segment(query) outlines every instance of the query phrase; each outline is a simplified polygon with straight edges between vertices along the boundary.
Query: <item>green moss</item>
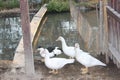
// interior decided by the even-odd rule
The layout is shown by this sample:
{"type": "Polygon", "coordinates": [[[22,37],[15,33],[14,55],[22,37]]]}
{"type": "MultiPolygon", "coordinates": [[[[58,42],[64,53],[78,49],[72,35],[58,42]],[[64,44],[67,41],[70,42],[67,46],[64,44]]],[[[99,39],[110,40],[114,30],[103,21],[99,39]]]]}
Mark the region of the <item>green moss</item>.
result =
{"type": "MultiPolygon", "coordinates": [[[[52,12],[56,12],[69,11],[69,0],[42,0],[41,4],[40,4],[37,5],[39,6],[35,5],[36,7],[33,8],[40,8],[41,6],[42,3],[43,4],[47,3],[48,5],[47,4],[48,11],[52,12]]],[[[19,0],[0,0],[0,10],[7,9],[19,8],[20,6],[19,0]]],[[[29,5],[30,7],[30,4],[29,5]]]]}
{"type": "Polygon", "coordinates": [[[10,0],[6,1],[0,0],[0,10],[4,9],[8,9],[17,8],[19,7],[19,1],[17,0],[10,0]]]}
{"type": "Polygon", "coordinates": [[[96,7],[96,4],[98,4],[96,0],[96,2],[92,1],[81,1],[83,2],[75,3],[75,2],[73,3],[77,6],[83,6],[87,8],[91,8],[96,7]]]}
{"type": "Polygon", "coordinates": [[[8,6],[6,6],[7,9],[18,8],[19,6],[19,1],[17,0],[13,0],[8,2],[8,6]]]}
{"type": "Polygon", "coordinates": [[[52,12],[56,12],[69,11],[69,4],[68,0],[67,1],[55,0],[51,0],[48,4],[47,6],[48,10],[48,11],[52,12]]]}

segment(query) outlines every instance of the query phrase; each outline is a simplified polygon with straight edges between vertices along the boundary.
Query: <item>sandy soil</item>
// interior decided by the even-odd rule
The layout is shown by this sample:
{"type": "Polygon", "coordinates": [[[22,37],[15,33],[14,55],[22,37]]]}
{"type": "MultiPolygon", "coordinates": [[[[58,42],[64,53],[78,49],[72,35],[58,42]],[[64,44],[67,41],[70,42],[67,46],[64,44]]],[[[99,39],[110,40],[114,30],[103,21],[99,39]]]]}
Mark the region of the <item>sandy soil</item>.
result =
{"type": "MultiPolygon", "coordinates": [[[[0,80],[120,80],[120,69],[117,69],[117,68],[112,62],[105,67],[98,66],[89,68],[89,74],[83,75],[81,73],[80,68],[84,67],[83,66],[77,62],[75,62],[75,63],[64,66],[63,68],[59,70],[59,74],[52,74],[48,73],[49,69],[40,61],[35,61],[35,66],[36,74],[31,76],[26,76],[25,74],[21,73],[17,72],[19,73],[14,74],[10,73],[10,69],[0,69],[0,80]]],[[[97,59],[102,60],[100,57],[97,59]]]]}

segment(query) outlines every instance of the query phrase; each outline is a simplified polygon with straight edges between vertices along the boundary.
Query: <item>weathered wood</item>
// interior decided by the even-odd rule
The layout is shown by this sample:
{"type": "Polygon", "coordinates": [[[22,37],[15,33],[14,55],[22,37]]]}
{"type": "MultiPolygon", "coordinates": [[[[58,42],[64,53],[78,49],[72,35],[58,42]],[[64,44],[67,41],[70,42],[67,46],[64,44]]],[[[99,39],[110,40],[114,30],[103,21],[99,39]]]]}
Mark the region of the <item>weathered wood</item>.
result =
{"type": "Polygon", "coordinates": [[[118,47],[119,45],[118,49],[119,53],[120,51],[120,23],[119,21],[118,31],[119,29],[118,34],[118,47]]]}
{"type": "Polygon", "coordinates": [[[118,43],[119,45],[119,39],[120,41],[119,36],[119,22],[117,22],[116,28],[117,26],[116,31],[117,37],[117,41],[116,45],[118,46],[116,46],[118,49],[117,49],[120,53],[119,49],[119,47],[118,43]]]}
{"type": "Polygon", "coordinates": [[[41,22],[41,24],[42,22],[41,27],[39,27],[36,33],[35,37],[33,41],[33,50],[35,51],[37,43],[38,43],[38,40],[39,38],[44,25],[47,19],[47,17],[41,22]]]}
{"type": "Polygon", "coordinates": [[[118,46],[117,42],[118,44],[118,40],[117,33],[118,35],[117,24],[117,20],[115,23],[115,39],[116,37],[115,46],[116,50],[118,47],[116,46],[118,46]]]}
{"type": "Polygon", "coordinates": [[[113,47],[112,44],[109,44],[109,49],[114,57],[118,60],[116,61],[120,63],[120,59],[119,55],[120,55],[118,51],[117,52],[116,48],[113,47]]]}
{"type": "Polygon", "coordinates": [[[114,0],[116,1],[112,0],[110,1],[109,2],[109,3],[107,7],[108,22],[108,39],[109,47],[108,45],[109,51],[107,54],[108,58],[109,56],[117,66],[119,69],[120,67],[120,3],[119,5],[120,1],[118,0],[114,0]]]}
{"type": "Polygon", "coordinates": [[[111,27],[110,25],[111,29],[111,38],[110,36],[111,40],[111,44],[113,44],[114,40],[113,28],[113,18],[111,18],[111,27]]]}
{"type": "Polygon", "coordinates": [[[31,28],[32,38],[32,42],[34,38],[39,25],[43,17],[47,10],[46,5],[46,3],[36,14],[33,18],[30,24],[32,26],[31,28]]]}
{"type": "Polygon", "coordinates": [[[104,11],[103,10],[104,14],[104,51],[103,51],[105,55],[106,61],[107,64],[109,62],[108,51],[108,25],[107,12],[106,5],[107,7],[107,0],[103,0],[103,5],[104,9],[103,7],[104,11]]]}
{"type": "Polygon", "coordinates": [[[107,6],[107,13],[113,17],[118,21],[120,22],[120,14],[114,10],[114,9],[109,6],[107,6]]]}
{"type": "Polygon", "coordinates": [[[20,0],[20,4],[21,14],[21,21],[23,36],[23,43],[24,47],[25,61],[25,70],[27,75],[31,75],[35,74],[34,63],[33,55],[32,44],[31,39],[31,35],[30,30],[31,32],[30,28],[30,24],[29,11],[28,0],[20,0]]]}
{"type": "Polygon", "coordinates": [[[113,21],[111,22],[113,22],[112,26],[113,30],[113,36],[112,40],[112,44],[115,48],[115,19],[113,19],[113,21]]]}
{"type": "Polygon", "coordinates": [[[73,19],[75,23],[77,28],[78,28],[79,33],[84,42],[84,45],[85,49],[91,52],[94,52],[98,50],[98,49],[99,48],[94,46],[97,45],[97,40],[96,42],[97,38],[96,40],[97,37],[93,37],[99,34],[96,33],[98,32],[97,29],[98,31],[97,24],[95,27],[91,26],[89,22],[84,16],[84,13],[83,15],[80,9],[80,5],[79,8],[77,5],[77,8],[74,4],[73,0],[70,0],[70,8],[72,19],[73,19]],[[92,48],[95,47],[94,49],[92,48]]]}
{"type": "Polygon", "coordinates": [[[119,14],[120,12],[120,0],[118,0],[118,10],[117,10],[119,14]]]}
{"type": "MultiPolygon", "coordinates": [[[[98,33],[96,34],[96,38],[94,38],[98,41],[96,41],[96,45],[97,53],[105,53],[106,57],[106,61],[108,64],[109,60],[109,56],[112,59],[115,64],[119,67],[120,65],[120,58],[119,60],[120,54],[120,3],[119,5],[120,1],[120,0],[99,0],[101,4],[102,3],[104,4],[99,6],[101,6],[100,11],[100,15],[102,16],[99,16],[101,23],[100,21],[100,25],[98,33]],[[109,6],[107,6],[107,1],[109,2],[109,6]]],[[[75,5],[74,6],[72,2],[70,6],[71,10],[70,9],[71,13],[72,16],[74,20],[75,19],[78,29],[79,32],[82,38],[86,44],[87,47],[90,48],[93,40],[93,36],[92,38],[94,32],[93,32],[91,27],[85,18],[84,18],[79,9],[75,9],[79,7],[77,6],[76,8],[75,5]],[[77,15],[76,13],[77,10],[77,15]]],[[[88,48],[87,50],[89,51],[88,48]]],[[[71,1],[73,0],[69,0],[71,1]]]]}
{"type": "MultiPolygon", "coordinates": [[[[12,67],[13,67],[12,71],[15,72],[15,69],[18,68],[24,68],[25,66],[24,52],[23,43],[23,39],[22,37],[16,49],[13,61],[12,67]]],[[[39,25],[43,17],[47,10],[46,6],[45,8],[46,5],[45,5],[42,7],[41,8],[36,14],[33,18],[30,24],[31,28],[31,37],[32,43],[34,38],[39,25]]]]}
{"type": "Polygon", "coordinates": [[[104,33],[103,30],[103,2],[100,0],[100,9],[99,13],[100,11],[99,16],[99,34],[100,32],[99,37],[99,51],[100,49],[99,53],[101,53],[104,48],[103,47],[103,41],[104,43],[103,38],[104,33]]]}

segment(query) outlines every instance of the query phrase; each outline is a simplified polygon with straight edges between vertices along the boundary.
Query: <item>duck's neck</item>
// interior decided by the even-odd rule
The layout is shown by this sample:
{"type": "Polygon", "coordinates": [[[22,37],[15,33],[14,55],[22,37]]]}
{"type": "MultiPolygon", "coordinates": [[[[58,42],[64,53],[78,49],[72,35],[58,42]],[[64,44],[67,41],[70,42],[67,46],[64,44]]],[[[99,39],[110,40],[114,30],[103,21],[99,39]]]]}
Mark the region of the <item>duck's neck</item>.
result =
{"type": "Polygon", "coordinates": [[[77,47],[75,50],[75,56],[78,57],[80,55],[79,51],[80,51],[77,47]]]}
{"type": "Polygon", "coordinates": [[[49,54],[46,54],[45,57],[45,61],[48,61],[50,59],[49,54]]]}
{"type": "Polygon", "coordinates": [[[63,48],[67,47],[67,45],[64,39],[61,40],[62,44],[62,48],[63,48]]]}

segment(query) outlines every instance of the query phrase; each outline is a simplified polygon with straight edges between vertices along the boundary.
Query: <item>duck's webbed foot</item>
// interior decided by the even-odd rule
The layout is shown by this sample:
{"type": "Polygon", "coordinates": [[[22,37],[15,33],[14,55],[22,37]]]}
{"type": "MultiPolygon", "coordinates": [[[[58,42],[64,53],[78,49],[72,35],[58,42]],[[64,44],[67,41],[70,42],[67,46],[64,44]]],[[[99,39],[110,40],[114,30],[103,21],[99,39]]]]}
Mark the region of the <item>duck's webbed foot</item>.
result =
{"type": "Polygon", "coordinates": [[[87,74],[88,72],[88,68],[87,67],[85,68],[81,68],[82,74],[87,74]]]}
{"type": "Polygon", "coordinates": [[[50,70],[52,71],[49,71],[49,73],[54,73],[54,70],[50,70]]]}
{"type": "Polygon", "coordinates": [[[58,69],[57,71],[56,69],[54,74],[58,74],[58,69]]]}
{"type": "Polygon", "coordinates": [[[58,70],[51,70],[53,71],[49,71],[49,73],[56,74],[58,74],[58,70]]]}
{"type": "Polygon", "coordinates": [[[45,59],[43,58],[42,57],[41,62],[45,62],[45,59]]]}

